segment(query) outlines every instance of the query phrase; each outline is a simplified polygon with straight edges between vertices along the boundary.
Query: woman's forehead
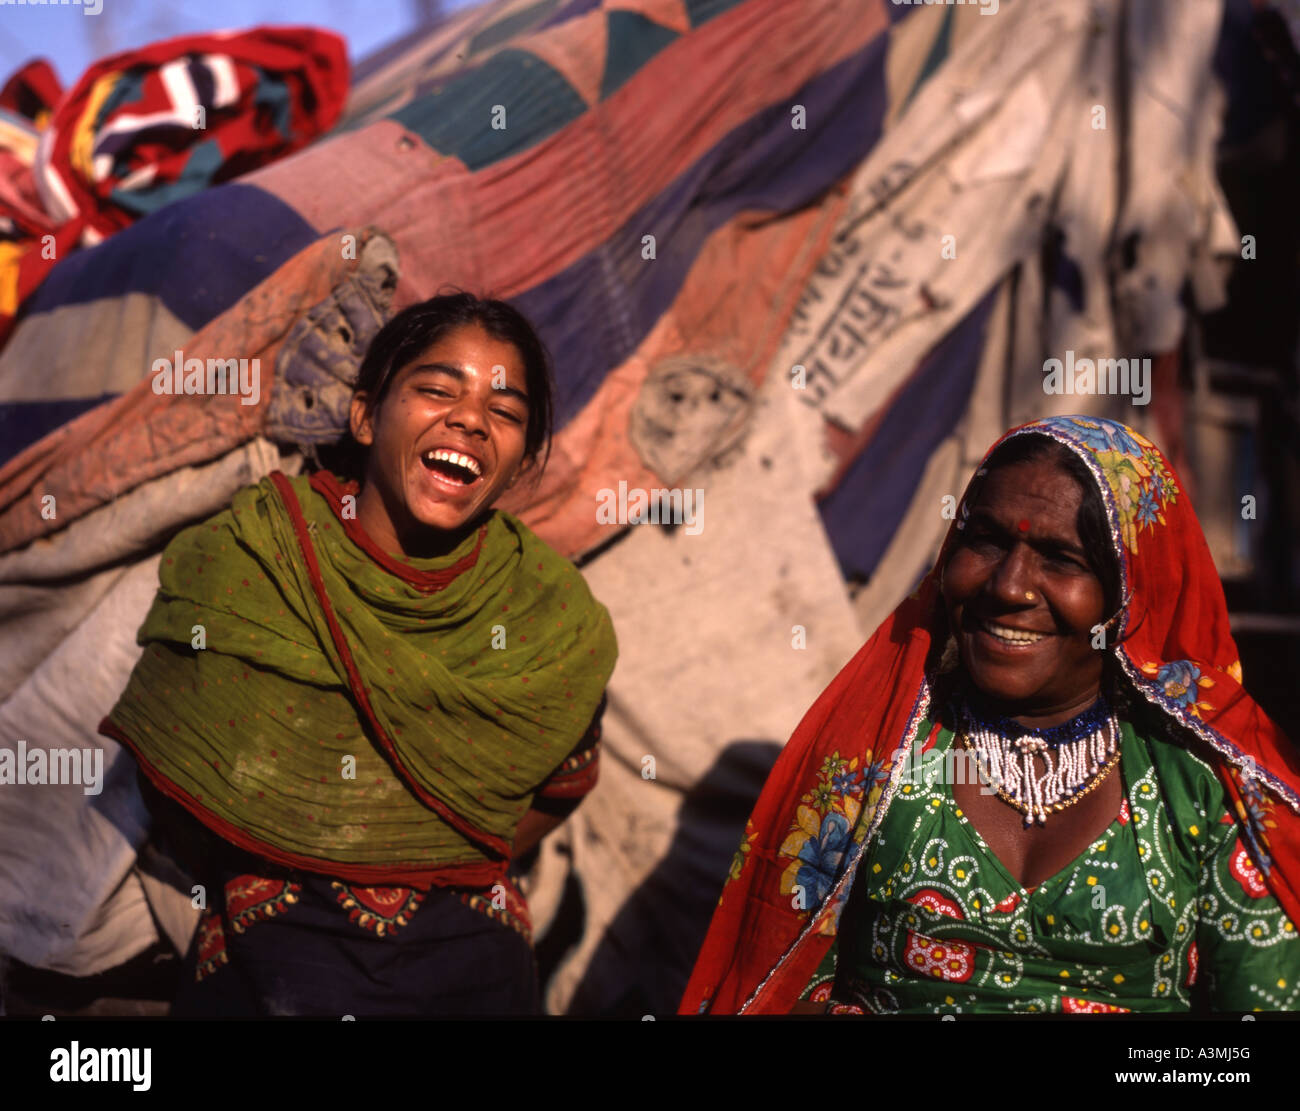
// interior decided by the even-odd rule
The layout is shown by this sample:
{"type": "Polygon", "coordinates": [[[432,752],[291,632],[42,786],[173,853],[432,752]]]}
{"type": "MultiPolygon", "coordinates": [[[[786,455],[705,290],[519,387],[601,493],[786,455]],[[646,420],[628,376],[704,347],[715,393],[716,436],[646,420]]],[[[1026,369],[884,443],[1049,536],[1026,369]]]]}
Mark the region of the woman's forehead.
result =
{"type": "Polygon", "coordinates": [[[1031,512],[1039,519],[1067,524],[1073,532],[1078,511],[1084,496],[1077,479],[1054,461],[1045,459],[1019,462],[997,467],[984,477],[970,507],[971,511],[979,510],[995,517],[1014,516],[1031,512]]]}

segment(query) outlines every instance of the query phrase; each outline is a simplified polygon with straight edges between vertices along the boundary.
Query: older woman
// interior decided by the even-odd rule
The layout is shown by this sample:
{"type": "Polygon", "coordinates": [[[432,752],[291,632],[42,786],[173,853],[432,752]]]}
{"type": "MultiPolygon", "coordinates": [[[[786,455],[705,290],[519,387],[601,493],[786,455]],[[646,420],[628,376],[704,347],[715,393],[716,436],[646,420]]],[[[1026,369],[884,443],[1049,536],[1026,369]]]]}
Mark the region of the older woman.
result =
{"type": "Polygon", "coordinates": [[[599,705],[617,653],[610,620],[575,568],[493,504],[506,489],[541,467],[550,434],[551,389],[546,351],[525,319],[507,304],[462,294],[432,299],[401,312],[377,334],[360,368],[350,422],[358,482],[323,471],[294,479],[278,473],[237,495],[229,509],[177,536],[163,555],[160,592],[138,635],[146,650],[103,730],[136,754],[156,817],[199,875],[205,908],[174,1010],[178,1014],[503,1014],[535,1011],[537,990],[526,908],[507,871],[513,857],[535,845],[595,782],[599,705]]]}
{"type": "Polygon", "coordinates": [[[1220,586],[1197,522],[1167,462],[1149,440],[1115,422],[1074,416],[1044,420],[1011,431],[994,447],[965,493],[935,570],[852,660],[809,712],[777,764],[751,818],[682,1004],[685,1013],[877,1013],[1249,1010],[1300,1010],[1300,766],[1293,746],[1245,693],[1220,586]]]}

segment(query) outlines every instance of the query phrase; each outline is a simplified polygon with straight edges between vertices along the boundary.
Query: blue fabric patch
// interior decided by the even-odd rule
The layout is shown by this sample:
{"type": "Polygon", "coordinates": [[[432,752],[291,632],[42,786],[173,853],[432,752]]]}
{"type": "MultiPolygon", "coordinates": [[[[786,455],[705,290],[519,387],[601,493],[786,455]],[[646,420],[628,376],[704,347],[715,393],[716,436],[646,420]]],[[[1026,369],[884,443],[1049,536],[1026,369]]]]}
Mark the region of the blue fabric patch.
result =
{"type": "Polygon", "coordinates": [[[562,24],[601,7],[602,0],[571,0],[557,10],[536,29],[540,30],[545,29],[562,24]]]}
{"type": "Polygon", "coordinates": [[[118,394],[105,394],[101,397],[43,402],[20,402],[0,403],[0,462],[6,462],[49,433],[118,394]]]}
{"type": "Polygon", "coordinates": [[[141,100],[147,66],[121,72],[96,114],[93,124],[97,130],[113,112],[124,106],[141,100]]]}
{"type": "Polygon", "coordinates": [[[140,217],[187,198],[209,188],[224,159],[219,142],[213,138],[194,147],[181,173],[175,181],[163,181],[153,186],[131,189],[114,188],[108,197],[123,210],[140,217]]]}
{"type": "Polygon", "coordinates": [[[257,68],[258,77],[254,100],[256,107],[270,113],[275,130],[288,142],[294,138],[291,126],[292,97],[286,83],[282,77],[257,68]]]}
{"type": "Polygon", "coordinates": [[[23,315],[29,317],[66,305],[81,304],[134,292],[155,295],[177,319],[195,332],[222,313],[283,264],[318,238],[318,234],[292,207],[258,187],[233,183],[209,189],[153,213],[95,247],[76,251],[57,264],[27,302],[23,315]]]}

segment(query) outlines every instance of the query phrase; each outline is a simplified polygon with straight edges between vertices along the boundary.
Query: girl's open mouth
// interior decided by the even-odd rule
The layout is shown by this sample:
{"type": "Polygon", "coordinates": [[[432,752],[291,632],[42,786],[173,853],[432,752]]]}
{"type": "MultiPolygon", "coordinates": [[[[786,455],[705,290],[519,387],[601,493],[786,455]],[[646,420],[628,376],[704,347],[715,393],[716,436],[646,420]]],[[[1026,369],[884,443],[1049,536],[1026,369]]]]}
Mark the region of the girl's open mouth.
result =
{"type": "Polygon", "coordinates": [[[434,449],[423,453],[420,458],[424,467],[439,484],[457,490],[462,490],[475,484],[482,477],[482,466],[477,460],[470,456],[447,449],[434,449]]]}

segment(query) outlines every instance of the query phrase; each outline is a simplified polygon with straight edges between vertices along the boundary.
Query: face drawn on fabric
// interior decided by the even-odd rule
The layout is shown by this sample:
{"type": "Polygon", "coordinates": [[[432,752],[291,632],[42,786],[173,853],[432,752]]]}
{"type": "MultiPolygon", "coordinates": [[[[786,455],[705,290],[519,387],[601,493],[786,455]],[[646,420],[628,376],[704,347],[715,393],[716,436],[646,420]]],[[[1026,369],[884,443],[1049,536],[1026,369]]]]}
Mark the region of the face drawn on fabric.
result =
{"type": "Polygon", "coordinates": [[[333,288],[328,296],[301,316],[293,326],[277,358],[267,422],[268,435],[302,446],[334,442],[347,429],[349,408],[358,370],[371,341],[392,313],[392,304],[400,270],[395,243],[386,235],[363,232],[357,267],[333,288]]]}
{"type": "Polygon", "coordinates": [[[736,365],[720,358],[674,356],[660,362],[651,370],[633,406],[630,418],[630,438],[643,463],[665,482],[676,482],[701,464],[721,458],[740,441],[748,425],[753,406],[752,387],[736,365]]]}

